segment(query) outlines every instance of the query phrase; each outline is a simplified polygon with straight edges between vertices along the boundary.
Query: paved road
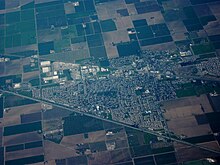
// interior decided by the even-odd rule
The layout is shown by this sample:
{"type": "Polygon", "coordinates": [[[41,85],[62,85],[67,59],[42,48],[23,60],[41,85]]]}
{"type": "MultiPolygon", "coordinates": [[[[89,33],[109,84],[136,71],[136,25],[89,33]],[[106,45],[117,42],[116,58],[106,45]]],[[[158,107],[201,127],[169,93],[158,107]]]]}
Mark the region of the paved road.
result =
{"type": "Polygon", "coordinates": [[[212,77],[214,78],[209,77],[195,76],[184,76],[186,75],[182,76],[182,77],[187,78],[189,78],[197,80],[209,81],[220,82],[220,78],[218,78],[212,77]]]}
{"type": "Polygon", "coordinates": [[[143,132],[155,135],[156,136],[176,142],[187,145],[191,147],[196,147],[203,150],[211,152],[216,154],[220,154],[220,151],[218,151],[208,148],[194,144],[190,143],[180,139],[176,139],[167,135],[159,134],[158,132],[150,130],[138,128],[131,126],[127,125],[127,124],[116,121],[108,120],[109,119],[104,119],[102,118],[91,114],[78,111],[75,110],[69,107],[56,103],[43,100],[34,98],[28,96],[22,95],[18,93],[10,91],[8,91],[0,89],[0,92],[5,93],[6,93],[18,96],[42,103],[47,104],[61,108],[67,110],[83,115],[89,116],[94,118],[109,122],[116,124],[117,124],[130,128],[143,132]]]}

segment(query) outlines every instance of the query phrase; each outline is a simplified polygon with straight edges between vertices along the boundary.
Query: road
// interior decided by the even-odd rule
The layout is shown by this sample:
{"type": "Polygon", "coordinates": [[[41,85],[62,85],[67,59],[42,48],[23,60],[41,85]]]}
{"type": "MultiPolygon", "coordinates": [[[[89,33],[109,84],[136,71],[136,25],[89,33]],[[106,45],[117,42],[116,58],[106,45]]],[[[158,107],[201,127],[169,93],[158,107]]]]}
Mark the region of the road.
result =
{"type": "Polygon", "coordinates": [[[64,106],[60,104],[43,100],[34,98],[28,96],[22,95],[18,93],[10,91],[8,91],[0,89],[0,92],[5,93],[6,93],[18,96],[35,101],[46,104],[54,106],[67,110],[83,115],[84,115],[95,118],[101,120],[109,122],[120,125],[125,126],[125,127],[134,129],[142,132],[151,134],[165,139],[172,140],[172,141],[187,145],[192,147],[196,147],[203,150],[211,152],[216,154],[220,154],[220,151],[218,151],[208,148],[194,144],[190,143],[180,139],[176,139],[167,135],[159,134],[158,132],[150,130],[144,130],[140,128],[138,128],[131,126],[127,125],[127,124],[116,121],[105,119],[91,114],[78,111],[66,106],[64,106]]]}
{"type": "Polygon", "coordinates": [[[214,78],[209,77],[195,76],[187,76],[183,75],[182,77],[186,78],[190,79],[188,78],[198,80],[209,81],[220,82],[220,78],[218,78],[212,77],[214,78]]]}

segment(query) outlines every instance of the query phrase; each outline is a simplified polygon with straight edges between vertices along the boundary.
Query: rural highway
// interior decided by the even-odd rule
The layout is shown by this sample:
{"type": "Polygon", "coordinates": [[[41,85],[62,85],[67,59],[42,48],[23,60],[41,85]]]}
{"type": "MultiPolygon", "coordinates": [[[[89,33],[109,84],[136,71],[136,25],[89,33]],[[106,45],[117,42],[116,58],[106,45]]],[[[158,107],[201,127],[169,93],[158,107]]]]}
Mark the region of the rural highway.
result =
{"type": "Polygon", "coordinates": [[[196,147],[203,150],[211,152],[216,154],[220,154],[220,151],[215,150],[201,146],[187,142],[183,140],[174,138],[167,135],[160,134],[155,131],[150,130],[146,129],[137,128],[132,126],[130,126],[124,123],[116,121],[105,119],[88,113],[77,111],[69,107],[61,105],[61,104],[56,103],[39,99],[34,98],[27,96],[14,92],[0,89],[0,92],[5,93],[6,93],[18,96],[35,101],[42,103],[47,104],[61,108],[67,110],[83,115],[84,115],[95,118],[101,120],[109,122],[116,124],[117,124],[140,131],[146,133],[152,134],[159,137],[183,144],[187,145],[191,147],[196,147]]]}

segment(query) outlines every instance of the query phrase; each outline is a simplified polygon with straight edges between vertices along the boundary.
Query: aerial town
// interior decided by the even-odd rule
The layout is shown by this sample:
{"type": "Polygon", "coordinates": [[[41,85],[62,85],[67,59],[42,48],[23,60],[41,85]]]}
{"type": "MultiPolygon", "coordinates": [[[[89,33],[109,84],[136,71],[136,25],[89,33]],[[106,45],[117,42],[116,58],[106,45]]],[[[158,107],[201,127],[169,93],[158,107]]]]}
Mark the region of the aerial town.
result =
{"type": "Polygon", "coordinates": [[[220,163],[220,61],[220,0],[12,0],[0,0],[0,165],[23,165],[27,164],[40,165],[174,165],[216,165],[220,163]]]}

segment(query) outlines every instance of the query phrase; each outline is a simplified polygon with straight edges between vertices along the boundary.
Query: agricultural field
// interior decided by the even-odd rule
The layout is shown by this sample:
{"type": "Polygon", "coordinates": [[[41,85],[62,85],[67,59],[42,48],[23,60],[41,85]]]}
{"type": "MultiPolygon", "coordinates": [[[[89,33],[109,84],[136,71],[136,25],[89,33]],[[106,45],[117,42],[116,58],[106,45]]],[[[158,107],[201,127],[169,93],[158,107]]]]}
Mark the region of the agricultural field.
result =
{"type": "MultiPolygon", "coordinates": [[[[139,164],[147,163],[156,164],[164,164],[177,163],[182,160],[186,161],[191,160],[191,157],[182,157],[182,151],[191,151],[193,149],[188,146],[184,146],[176,142],[174,143],[158,137],[154,135],[135,130],[135,129],[109,122],[87,116],[81,115],[56,107],[43,105],[40,103],[34,103],[36,104],[22,105],[18,104],[9,108],[3,112],[2,118],[3,120],[1,132],[2,145],[4,148],[5,157],[4,158],[5,164],[14,164],[15,162],[18,164],[29,163],[29,164],[49,162],[55,164],[65,163],[78,164],[78,163],[91,165],[104,164],[134,164],[132,163],[139,164]],[[80,125],[77,123],[83,123],[80,125]]],[[[199,138],[203,141],[200,136],[193,139],[188,138],[188,141],[197,143],[199,138]]],[[[167,108],[171,108],[170,103],[164,104],[167,108]]],[[[213,142],[211,146],[216,149],[216,143],[213,142]]],[[[206,137],[207,140],[213,140],[212,137],[206,137]]],[[[4,95],[1,100],[6,101],[4,95]]],[[[204,105],[205,109],[209,107],[209,105],[204,105]]],[[[200,145],[207,145],[207,143],[200,143],[200,145]]],[[[198,158],[201,158],[201,154],[198,153],[198,158]]],[[[178,105],[185,104],[180,101],[178,105]]]]}
{"type": "Polygon", "coordinates": [[[196,44],[192,47],[194,54],[199,54],[208,52],[212,52],[219,48],[218,34],[213,34],[213,30],[217,31],[220,27],[217,25],[218,19],[218,11],[216,10],[219,5],[218,1],[202,1],[198,3],[194,1],[184,2],[173,2],[172,0],[160,1],[152,0],[149,4],[144,1],[123,1],[119,0],[101,1],[93,1],[81,0],[78,2],[52,0],[53,1],[20,1],[18,0],[11,3],[3,3],[2,8],[8,9],[17,7],[17,9],[0,15],[1,25],[0,32],[2,42],[0,51],[3,53],[14,53],[23,54],[23,49],[26,51],[34,51],[39,50],[40,55],[50,58],[49,54],[56,56],[56,60],[62,60],[63,54],[70,52],[72,61],[91,57],[96,58],[111,58],[123,56],[128,53],[120,50],[129,47],[133,48],[130,54],[135,54],[144,49],[156,49],[155,46],[160,45],[164,47],[171,45],[175,48],[179,42],[208,38],[211,42],[211,47],[207,45],[201,49],[199,49],[201,44],[196,44]],[[84,44],[81,48],[75,49],[79,44],[84,44]],[[193,33],[195,37],[187,37],[193,33]],[[77,53],[83,55],[78,57],[77,53]],[[200,53],[198,49],[203,52],[200,53]],[[205,52],[201,50],[205,49],[205,52]]]}
{"type": "Polygon", "coordinates": [[[219,0],[0,0],[0,164],[5,165],[42,164],[61,165],[139,165],[210,164],[205,158],[211,158],[219,163],[220,143],[220,111],[219,106],[220,82],[220,4],[219,0]]]}
{"type": "MultiPolygon", "coordinates": [[[[218,145],[218,141],[215,137],[214,134],[219,131],[217,127],[218,123],[216,123],[216,118],[218,113],[214,112],[210,103],[206,95],[202,95],[199,97],[187,97],[179,99],[179,100],[164,102],[162,107],[165,111],[164,116],[167,121],[168,127],[170,131],[170,136],[177,136],[181,137],[188,142],[195,144],[199,144],[201,146],[206,146],[220,150],[218,145]]],[[[181,145],[176,144],[175,147],[177,152],[183,152],[185,153],[184,149],[188,148],[187,146],[181,145]]],[[[203,151],[198,151],[198,157],[204,154],[203,151]]],[[[180,159],[186,159],[187,155],[183,154],[180,159]]],[[[189,149],[190,152],[195,152],[193,147],[192,149],[189,149]]]]}

